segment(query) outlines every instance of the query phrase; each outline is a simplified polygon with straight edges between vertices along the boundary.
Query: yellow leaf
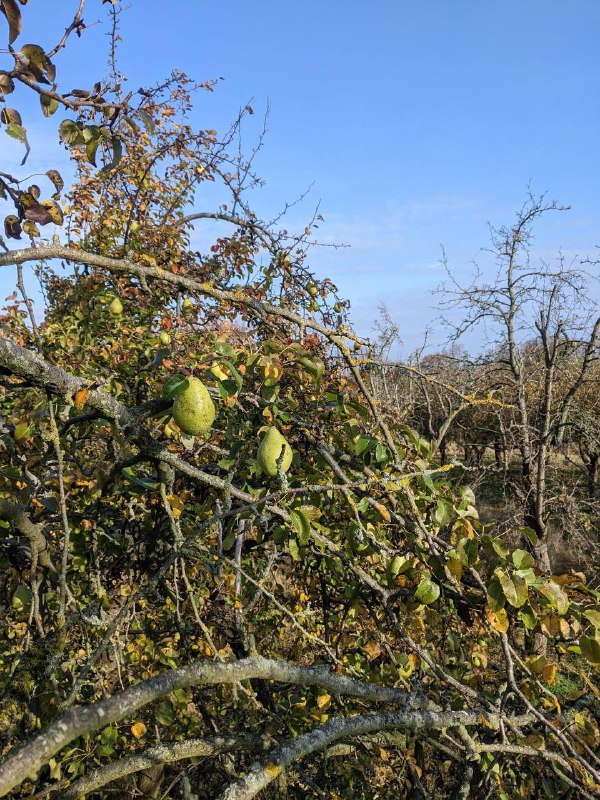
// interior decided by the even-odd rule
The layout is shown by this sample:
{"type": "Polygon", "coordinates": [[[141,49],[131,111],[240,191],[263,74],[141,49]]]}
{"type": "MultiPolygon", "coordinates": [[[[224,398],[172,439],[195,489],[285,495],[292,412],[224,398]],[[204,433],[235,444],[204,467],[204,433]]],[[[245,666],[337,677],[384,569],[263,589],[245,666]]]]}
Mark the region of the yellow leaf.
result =
{"type": "Polygon", "coordinates": [[[556,676],[557,668],[555,664],[546,664],[543,668],[542,673],[543,681],[549,684],[554,684],[556,676]]]}
{"type": "Polygon", "coordinates": [[[167,499],[171,508],[174,517],[177,519],[181,516],[184,508],[184,504],[182,500],[176,495],[167,495],[167,499]]]}
{"type": "Polygon", "coordinates": [[[486,609],[486,616],[491,626],[497,631],[501,633],[506,633],[509,627],[509,621],[505,609],[499,609],[498,611],[494,612],[489,609],[486,609]]]}
{"type": "Polygon", "coordinates": [[[318,696],[316,701],[318,708],[322,710],[330,704],[331,700],[331,695],[326,693],[318,696]]]}
{"type": "Polygon", "coordinates": [[[131,732],[136,739],[140,739],[146,734],[147,730],[146,725],[142,722],[135,722],[131,727],[131,732]]]}
{"type": "Polygon", "coordinates": [[[383,761],[387,761],[389,756],[388,757],[388,752],[383,748],[379,747],[379,753],[380,757],[383,761]]]}
{"type": "Polygon", "coordinates": [[[389,512],[383,504],[376,502],[374,506],[384,521],[391,522],[391,517],[389,512]]]}

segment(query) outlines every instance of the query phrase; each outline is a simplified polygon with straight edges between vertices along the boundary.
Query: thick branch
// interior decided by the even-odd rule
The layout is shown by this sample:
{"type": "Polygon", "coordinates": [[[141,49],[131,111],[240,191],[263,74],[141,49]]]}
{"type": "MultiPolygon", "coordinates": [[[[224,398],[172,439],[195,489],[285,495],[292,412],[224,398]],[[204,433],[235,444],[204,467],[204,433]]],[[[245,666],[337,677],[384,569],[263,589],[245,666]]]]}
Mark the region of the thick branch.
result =
{"type": "Polygon", "coordinates": [[[191,758],[206,757],[243,750],[248,751],[265,750],[270,742],[266,737],[250,735],[227,736],[227,735],[170,743],[164,743],[149,747],[128,758],[121,759],[92,771],[87,775],[69,786],[67,790],[60,794],[60,800],[72,800],[95,791],[109,783],[140,771],[163,764],[168,764],[191,758]]]}
{"type": "Polygon", "coordinates": [[[0,797],[4,796],[42,766],[73,739],[130,716],[139,709],[177,689],[225,683],[235,683],[254,678],[259,678],[298,685],[324,687],[336,694],[358,697],[368,700],[406,706],[412,697],[405,692],[397,689],[362,682],[331,673],[327,667],[304,667],[256,656],[235,662],[225,663],[202,661],[174,670],[169,670],[129,688],[122,692],[90,706],[72,708],[39,735],[0,765],[0,797]]]}
{"type": "MultiPolygon", "coordinates": [[[[254,797],[293,763],[316,752],[320,752],[339,739],[366,735],[381,731],[398,730],[410,731],[414,733],[434,729],[444,729],[461,726],[474,726],[482,723],[497,730],[500,722],[500,715],[481,710],[465,711],[432,712],[422,711],[382,713],[374,713],[348,718],[333,718],[323,725],[286,743],[272,751],[266,764],[254,764],[245,776],[229,786],[220,796],[218,800],[249,800],[254,797]]],[[[532,720],[531,716],[513,717],[510,722],[516,726],[526,725],[532,720]]]]}

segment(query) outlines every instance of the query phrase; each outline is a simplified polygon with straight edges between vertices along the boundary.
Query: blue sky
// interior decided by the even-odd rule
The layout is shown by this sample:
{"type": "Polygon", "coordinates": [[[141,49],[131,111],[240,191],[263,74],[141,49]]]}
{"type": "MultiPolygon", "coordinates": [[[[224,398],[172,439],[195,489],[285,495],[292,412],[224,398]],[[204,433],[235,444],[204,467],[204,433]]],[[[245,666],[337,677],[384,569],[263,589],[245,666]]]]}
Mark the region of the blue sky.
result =
{"type": "MultiPolygon", "coordinates": [[[[443,243],[453,269],[466,277],[479,249],[487,244],[487,223],[509,223],[526,196],[527,185],[572,207],[568,214],[554,215],[539,228],[536,249],[543,258],[561,249],[569,255],[592,253],[600,240],[600,60],[597,56],[600,12],[598,0],[370,0],[279,2],[272,0],[181,0],[176,4],[155,0],[133,0],[123,16],[121,66],[133,86],[154,83],[176,66],[199,80],[224,77],[214,94],[200,93],[193,117],[198,126],[224,130],[239,108],[253,97],[254,125],[270,103],[269,136],[256,166],[267,182],[253,203],[267,218],[313,183],[306,202],[292,211],[287,227],[303,226],[318,201],[325,220],[319,232],[323,241],[350,244],[351,248],[315,250],[312,261],[318,275],[331,277],[352,303],[352,317],[360,332],[369,334],[382,300],[399,323],[406,350],[419,345],[426,325],[433,326],[432,342],[442,343],[431,291],[444,279],[439,259],[443,243]]],[[[87,31],[56,59],[59,73],[76,75],[79,87],[92,82],[103,64],[106,26],[90,24],[103,16],[99,0],[88,0],[87,31]]],[[[27,40],[49,47],[68,23],[68,0],[50,4],[61,11],[48,16],[48,0],[23,7],[27,40]]],[[[55,121],[42,121],[32,109],[30,129],[41,161],[49,146],[41,141],[42,132],[55,121]]],[[[16,150],[0,138],[0,169],[14,170],[16,150]]],[[[252,124],[248,131],[248,146],[253,140],[252,124]]]]}

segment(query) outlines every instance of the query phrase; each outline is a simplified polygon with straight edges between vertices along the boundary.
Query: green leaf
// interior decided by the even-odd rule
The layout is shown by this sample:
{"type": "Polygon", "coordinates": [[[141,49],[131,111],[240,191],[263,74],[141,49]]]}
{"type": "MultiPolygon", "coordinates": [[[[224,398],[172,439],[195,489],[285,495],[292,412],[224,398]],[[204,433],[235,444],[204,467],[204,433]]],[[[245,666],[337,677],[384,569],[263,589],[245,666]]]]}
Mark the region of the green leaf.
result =
{"type": "Polygon", "coordinates": [[[288,549],[294,561],[301,561],[302,557],[298,543],[296,539],[290,538],[288,542],[288,549]]]}
{"type": "Polygon", "coordinates": [[[116,743],[118,736],[118,732],[116,726],[111,725],[103,729],[100,734],[100,740],[103,745],[112,745],[116,743]]]}
{"type": "Polygon", "coordinates": [[[525,604],[518,613],[519,618],[521,619],[525,627],[530,630],[534,629],[537,625],[538,621],[538,617],[529,604],[525,604]]]}
{"type": "Polygon", "coordinates": [[[526,536],[532,546],[535,546],[538,542],[538,537],[536,533],[532,528],[528,527],[524,527],[520,529],[521,533],[526,536]]]}
{"type": "Polygon", "coordinates": [[[58,101],[54,98],[43,93],[40,97],[40,104],[43,115],[48,118],[54,114],[57,110],[59,105],[58,101]]]}
{"type": "Polygon", "coordinates": [[[305,356],[298,358],[298,363],[314,378],[317,383],[319,383],[323,375],[325,368],[324,362],[319,358],[311,359],[305,356]]]}
{"type": "Polygon", "coordinates": [[[513,604],[518,608],[524,605],[528,598],[528,586],[526,582],[523,578],[518,575],[513,573],[512,577],[512,581],[514,585],[516,592],[517,598],[517,602],[513,604]]]}
{"type": "Polygon", "coordinates": [[[74,121],[69,119],[65,119],[60,123],[58,132],[60,140],[69,146],[79,145],[84,143],[84,139],[82,131],[82,126],[74,121]]]}
{"type": "Polygon", "coordinates": [[[595,610],[588,610],[584,612],[584,616],[590,621],[596,630],[600,630],[600,612],[595,610]]]}
{"type": "Polygon", "coordinates": [[[385,462],[389,460],[389,452],[387,447],[383,443],[379,442],[376,447],[375,456],[376,462],[380,464],[385,462]]]}
{"type": "Polygon", "coordinates": [[[478,544],[477,540],[473,538],[463,537],[458,542],[456,546],[456,551],[464,566],[469,566],[476,563],[478,558],[478,544]]]}
{"type": "Polygon", "coordinates": [[[228,344],[224,342],[218,341],[214,345],[214,352],[220,355],[224,355],[231,359],[235,356],[235,350],[228,344]]]}
{"type": "Polygon", "coordinates": [[[464,508],[476,504],[476,498],[474,492],[471,487],[466,486],[461,491],[461,509],[464,503],[464,508]]]}
{"type": "Polygon", "coordinates": [[[293,528],[296,531],[298,544],[304,547],[310,539],[311,531],[310,522],[304,513],[300,510],[290,510],[290,516],[293,528]]]}
{"type": "Polygon", "coordinates": [[[189,382],[185,376],[179,374],[173,376],[167,380],[162,389],[162,398],[167,401],[171,400],[186,389],[188,388],[189,382]]]}
{"type": "Polygon", "coordinates": [[[6,133],[13,138],[24,144],[27,142],[27,138],[26,129],[22,125],[12,122],[6,126],[6,133]]]}
{"type": "Polygon", "coordinates": [[[86,154],[88,162],[95,166],[96,166],[96,153],[101,140],[101,135],[100,128],[94,125],[84,126],[82,133],[86,148],[86,154]]]}
{"type": "Polygon", "coordinates": [[[506,599],[501,583],[496,573],[487,586],[487,597],[488,605],[492,611],[496,612],[504,607],[506,599]]]}
{"type": "Polygon", "coordinates": [[[168,700],[162,700],[155,710],[154,715],[157,722],[166,726],[173,724],[175,716],[173,708],[171,704],[168,700]]]}
{"type": "Polygon", "coordinates": [[[513,574],[523,579],[528,586],[535,586],[540,582],[538,577],[532,568],[525,569],[515,570],[513,574]]]}
{"type": "Polygon", "coordinates": [[[123,151],[122,141],[114,135],[111,139],[113,154],[111,162],[103,167],[98,174],[105,175],[117,167],[122,157],[123,151]]]}
{"type": "Polygon", "coordinates": [[[496,569],[495,574],[500,584],[500,585],[505,598],[511,605],[517,607],[518,605],[518,596],[516,588],[510,577],[501,569],[496,569]]]}
{"type": "Polygon", "coordinates": [[[437,506],[434,515],[434,522],[439,527],[447,525],[451,522],[454,516],[454,511],[452,503],[440,497],[437,502],[437,506]]]}
{"type": "Polygon", "coordinates": [[[13,433],[15,441],[20,441],[29,437],[33,430],[33,427],[29,424],[25,422],[21,422],[16,425],[13,433]]]}
{"type": "Polygon", "coordinates": [[[237,370],[234,365],[230,360],[223,360],[222,363],[227,366],[231,374],[237,388],[237,391],[241,391],[243,384],[243,378],[237,370]]]}
{"type": "Polygon", "coordinates": [[[597,637],[592,638],[585,635],[580,637],[579,642],[579,646],[584,657],[589,663],[596,665],[600,664],[600,642],[597,637]]]}
{"type": "Polygon", "coordinates": [[[440,594],[440,588],[438,584],[434,583],[428,574],[423,575],[415,593],[415,598],[421,603],[427,605],[434,603],[438,598],[440,594]]]}
{"type": "Polygon", "coordinates": [[[512,560],[515,568],[520,570],[529,568],[533,567],[535,563],[535,559],[531,554],[526,551],[521,549],[516,549],[512,554],[512,560]]]}
{"type": "Polygon", "coordinates": [[[355,454],[359,456],[366,452],[370,449],[376,446],[377,442],[372,436],[361,435],[358,439],[355,445],[355,454]]]}
{"type": "Polygon", "coordinates": [[[494,551],[502,560],[506,560],[509,554],[509,549],[499,538],[495,538],[491,540],[492,547],[494,551]]]}
{"type": "Polygon", "coordinates": [[[565,614],[569,607],[569,599],[562,589],[553,580],[547,580],[536,587],[539,592],[549,600],[552,606],[556,609],[559,614],[565,614]]]}

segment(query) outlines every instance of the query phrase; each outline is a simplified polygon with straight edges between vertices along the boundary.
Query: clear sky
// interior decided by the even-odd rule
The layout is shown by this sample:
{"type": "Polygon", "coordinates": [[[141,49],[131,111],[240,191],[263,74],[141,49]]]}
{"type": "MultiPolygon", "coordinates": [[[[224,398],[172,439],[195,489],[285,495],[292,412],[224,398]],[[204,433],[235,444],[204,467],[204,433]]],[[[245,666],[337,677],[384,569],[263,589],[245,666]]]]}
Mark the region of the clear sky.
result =
{"type": "MultiPolygon", "coordinates": [[[[312,263],[319,276],[330,276],[352,302],[352,318],[361,333],[370,333],[382,300],[398,321],[407,350],[419,344],[426,324],[434,324],[433,341],[441,342],[445,335],[436,329],[433,291],[443,279],[440,245],[444,245],[451,265],[462,275],[470,274],[470,262],[488,241],[487,223],[507,224],[525,198],[528,184],[573,209],[540,226],[536,247],[545,258],[560,248],[568,255],[593,253],[600,240],[600,59],[598,55],[600,4],[597,0],[423,0],[301,0],[178,0],[132,0],[122,19],[123,46],[120,63],[133,86],[155,83],[176,66],[199,80],[224,77],[214,94],[201,93],[193,117],[198,126],[224,130],[239,108],[253,98],[255,124],[269,102],[271,108],[268,138],[257,165],[267,184],[255,198],[255,207],[267,218],[313,183],[307,202],[292,211],[287,227],[303,226],[318,201],[325,220],[319,232],[323,241],[350,244],[351,248],[315,250],[312,263]]],[[[59,74],[75,74],[80,87],[95,80],[103,63],[106,26],[93,26],[56,59],[59,74]]],[[[67,23],[71,0],[33,0],[23,10],[28,40],[50,47],[67,23]]],[[[0,136],[0,170],[14,166],[14,147],[0,136]]],[[[53,120],[43,121],[32,111],[34,145],[53,120]]],[[[99,0],[88,0],[87,24],[103,16],[99,0]]]]}

